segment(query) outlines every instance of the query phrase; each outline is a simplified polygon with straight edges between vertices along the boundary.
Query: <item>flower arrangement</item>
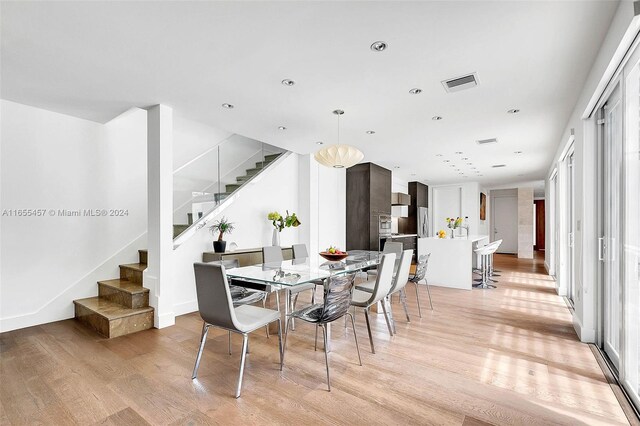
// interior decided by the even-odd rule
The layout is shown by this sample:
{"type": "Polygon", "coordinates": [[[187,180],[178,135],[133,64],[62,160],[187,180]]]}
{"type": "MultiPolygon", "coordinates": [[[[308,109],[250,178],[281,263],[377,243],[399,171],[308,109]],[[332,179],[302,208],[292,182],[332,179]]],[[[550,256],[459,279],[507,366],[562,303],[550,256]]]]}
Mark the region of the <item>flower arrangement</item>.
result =
{"type": "Polygon", "coordinates": [[[468,224],[463,224],[463,220],[468,219],[468,216],[463,217],[465,218],[460,217],[452,218],[446,218],[445,220],[449,229],[451,229],[451,238],[454,238],[454,230],[460,227],[461,227],[467,230],[467,234],[468,234],[469,226],[468,224]]]}
{"type": "Polygon", "coordinates": [[[295,213],[289,214],[288,209],[286,212],[286,216],[284,217],[276,211],[268,213],[267,219],[271,221],[275,229],[280,232],[286,227],[296,227],[302,224],[301,223],[295,213]]]}
{"type": "Polygon", "coordinates": [[[439,230],[437,234],[438,238],[442,239],[446,238],[446,231],[444,230],[439,230]]]}

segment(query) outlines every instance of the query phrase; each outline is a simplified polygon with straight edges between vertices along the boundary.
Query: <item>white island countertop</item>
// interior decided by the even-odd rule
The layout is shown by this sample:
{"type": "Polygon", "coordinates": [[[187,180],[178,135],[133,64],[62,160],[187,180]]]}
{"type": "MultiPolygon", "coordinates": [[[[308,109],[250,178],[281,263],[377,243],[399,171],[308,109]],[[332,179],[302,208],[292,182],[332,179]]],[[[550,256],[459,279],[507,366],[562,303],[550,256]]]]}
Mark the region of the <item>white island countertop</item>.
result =
{"type": "Polygon", "coordinates": [[[430,238],[418,238],[418,256],[431,253],[427,270],[427,279],[430,285],[440,286],[460,289],[471,290],[473,282],[472,269],[477,260],[474,250],[488,243],[490,238],[486,235],[473,235],[450,238],[450,232],[447,238],[430,237],[430,238]]]}

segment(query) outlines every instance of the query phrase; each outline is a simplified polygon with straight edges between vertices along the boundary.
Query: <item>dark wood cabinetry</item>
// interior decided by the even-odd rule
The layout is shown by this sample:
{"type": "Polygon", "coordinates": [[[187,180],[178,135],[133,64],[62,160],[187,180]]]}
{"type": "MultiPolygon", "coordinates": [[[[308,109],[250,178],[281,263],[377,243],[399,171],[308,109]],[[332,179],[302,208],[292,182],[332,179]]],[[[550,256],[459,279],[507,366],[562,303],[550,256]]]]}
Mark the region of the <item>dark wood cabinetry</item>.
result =
{"type": "Polygon", "coordinates": [[[392,176],[391,171],[372,163],[361,163],[346,170],[346,250],[362,249],[367,250],[379,250],[379,219],[380,215],[390,216],[391,212],[391,198],[392,176]]]}
{"type": "Polygon", "coordinates": [[[408,191],[410,196],[411,202],[408,208],[408,217],[398,218],[398,232],[402,234],[414,234],[418,232],[418,207],[428,207],[428,186],[418,182],[409,182],[408,187],[408,191]]]}

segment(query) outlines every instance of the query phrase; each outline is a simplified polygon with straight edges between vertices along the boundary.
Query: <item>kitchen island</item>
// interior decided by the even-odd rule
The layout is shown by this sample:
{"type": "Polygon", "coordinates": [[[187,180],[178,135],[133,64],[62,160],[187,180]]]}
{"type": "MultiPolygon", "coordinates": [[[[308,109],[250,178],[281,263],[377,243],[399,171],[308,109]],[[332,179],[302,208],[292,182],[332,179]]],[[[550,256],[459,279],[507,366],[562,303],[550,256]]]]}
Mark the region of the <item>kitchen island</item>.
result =
{"type": "Polygon", "coordinates": [[[472,270],[477,262],[477,257],[474,251],[477,247],[481,247],[489,243],[489,238],[485,235],[471,235],[467,238],[463,237],[453,239],[449,238],[441,239],[436,237],[418,238],[418,256],[431,253],[428,265],[426,277],[430,285],[440,286],[460,289],[471,290],[473,282],[472,270]]]}

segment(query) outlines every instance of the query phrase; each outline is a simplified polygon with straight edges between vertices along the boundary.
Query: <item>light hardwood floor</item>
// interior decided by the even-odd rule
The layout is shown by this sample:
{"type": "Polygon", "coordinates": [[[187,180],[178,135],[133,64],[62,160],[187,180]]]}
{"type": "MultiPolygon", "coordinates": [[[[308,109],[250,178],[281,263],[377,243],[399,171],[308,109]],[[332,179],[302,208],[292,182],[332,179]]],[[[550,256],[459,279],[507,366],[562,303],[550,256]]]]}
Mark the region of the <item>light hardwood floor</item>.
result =
{"type": "Polygon", "coordinates": [[[289,336],[284,372],[279,372],[276,336],[267,339],[262,329],[251,335],[242,396],[238,401],[233,396],[237,378],[241,337],[234,336],[234,355],[227,355],[227,333],[211,329],[197,381],[190,380],[202,326],[197,313],[178,317],[174,327],[149,330],[110,340],[102,339],[73,319],[1,334],[0,424],[246,424],[440,424],[463,425],[502,424],[629,424],[588,345],[579,343],[571,323],[571,316],[563,300],[555,294],[553,281],[545,275],[541,260],[518,260],[511,256],[496,256],[496,267],[503,270],[497,289],[466,291],[432,287],[434,311],[429,311],[425,287],[421,287],[423,318],[418,318],[413,287],[408,285],[411,323],[406,322],[399,303],[394,303],[398,334],[391,339],[381,315],[374,315],[373,323],[377,353],[370,354],[363,313],[356,318],[364,366],[359,367],[351,329],[344,330],[341,320],[334,326],[331,353],[332,392],[326,391],[323,351],[313,352],[314,328],[301,322],[289,336]]]}

